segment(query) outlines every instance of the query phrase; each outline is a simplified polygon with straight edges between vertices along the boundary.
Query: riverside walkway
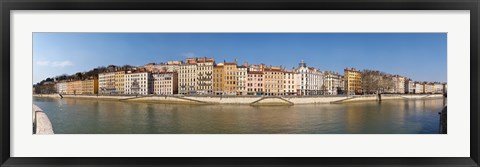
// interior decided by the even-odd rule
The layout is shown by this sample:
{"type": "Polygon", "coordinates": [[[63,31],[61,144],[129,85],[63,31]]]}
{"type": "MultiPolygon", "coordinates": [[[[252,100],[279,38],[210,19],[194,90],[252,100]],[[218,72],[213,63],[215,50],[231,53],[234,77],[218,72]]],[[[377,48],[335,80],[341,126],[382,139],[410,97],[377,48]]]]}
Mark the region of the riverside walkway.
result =
{"type": "Polygon", "coordinates": [[[48,117],[43,111],[42,109],[37,106],[33,104],[32,109],[32,116],[33,130],[33,134],[54,134],[53,127],[48,117]]]}
{"type": "MultiPolygon", "coordinates": [[[[148,102],[172,104],[231,104],[238,105],[236,104],[249,105],[287,105],[310,104],[349,103],[350,102],[371,101],[375,101],[380,99],[375,95],[357,95],[353,96],[337,95],[306,96],[221,96],[215,95],[211,96],[201,95],[188,95],[190,96],[182,95],[61,95],[65,98],[73,98],[97,100],[111,100],[129,102],[148,102]]],[[[440,94],[434,94],[430,95],[422,94],[382,94],[381,100],[419,99],[440,98],[444,97],[440,94]]],[[[53,94],[49,95],[33,95],[37,97],[43,97],[62,98],[57,94],[53,94]]]]}

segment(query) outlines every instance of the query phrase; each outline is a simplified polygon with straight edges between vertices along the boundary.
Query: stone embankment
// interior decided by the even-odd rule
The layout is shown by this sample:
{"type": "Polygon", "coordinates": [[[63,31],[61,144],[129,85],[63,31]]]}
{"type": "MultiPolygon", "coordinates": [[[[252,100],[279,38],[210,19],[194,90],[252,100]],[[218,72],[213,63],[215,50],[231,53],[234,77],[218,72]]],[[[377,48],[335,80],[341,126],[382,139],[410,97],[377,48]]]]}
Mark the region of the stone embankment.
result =
{"type": "MultiPolygon", "coordinates": [[[[339,103],[367,101],[375,101],[380,99],[377,95],[348,96],[274,96],[276,97],[268,96],[181,96],[177,95],[171,96],[156,96],[152,95],[144,96],[122,96],[82,95],[61,95],[65,98],[93,99],[104,100],[113,100],[129,102],[148,102],[157,103],[180,104],[232,104],[255,105],[287,105],[310,104],[339,103]]],[[[444,97],[440,94],[426,95],[413,95],[391,94],[386,95],[381,95],[381,100],[410,99],[417,99],[440,98],[444,97]]],[[[33,95],[36,97],[42,97],[63,98],[57,94],[50,94],[48,95],[33,95]]]]}
{"type": "Polygon", "coordinates": [[[42,109],[35,105],[33,105],[32,108],[32,114],[33,132],[35,134],[54,134],[53,127],[48,117],[43,111],[42,109]]]}

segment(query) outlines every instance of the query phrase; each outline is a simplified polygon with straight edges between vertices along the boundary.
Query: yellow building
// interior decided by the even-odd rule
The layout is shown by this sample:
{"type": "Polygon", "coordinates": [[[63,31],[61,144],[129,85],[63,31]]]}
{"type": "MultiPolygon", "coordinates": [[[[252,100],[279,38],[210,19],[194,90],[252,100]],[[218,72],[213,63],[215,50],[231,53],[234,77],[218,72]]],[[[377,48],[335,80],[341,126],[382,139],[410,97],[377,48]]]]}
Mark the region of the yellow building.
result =
{"type": "Polygon", "coordinates": [[[233,62],[226,62],[228,63],[224,63],[224,68],[223,73],[224,71],[223,88],[223,93],[227,95],[236,95],[236,79],[237,67],[237,63],[233,62]]]}
{"type": "Polygon", "coordinates": [[[82,85],[82,93],[80,94],[98,94],[98,79],[87,79],[89,80],[85,80],[81,81],[82,85]]]}
{"type": "Polygon", "coordinates": [[[67,83],[67,87],[66,94],[74,94],[74,89],[75,91],[74,86],[74,82],[72,81],[67,81],[69,82],[65,82],[67,83]]]}
{"type": "Polygon", "coordinates": [[[125,71],[123,70],[119,71],[116,71],[115,74],[115,87],[116,93],[120,94],[124,94],[124,82],[125,78],[124,80],[125,71]]]}
{"type": "Polygon", "coordinates": [[[281,68],[277,67],[272,67],[270,68],[265,68],[264,73],[264,87],[265,95],[276,96],[283,95],[284,72],[283,72],[281,68]]]}
{"type": "Polygon", "coordinates": [[[83,92],[83,88],[82,81],[80,80],[78,81],[73,81],[67,82],[67,94],[82,94],[83,92]]]}
{"type": "Polygon", "coordinates": [[[74,89],[74,93],[72,94],[83,94],[83,87],[81,79],[80,81],[75,81],[73,82],[74,86],[73,85],[74,89]]]}
{"type": "Polygon", "coordinates": [[[82,80],[81,80],[66,82],[66,86],[67,86],[66,90],[66,94],[74,94],[78,95],[79,94],[97,94],[98,92],[98,79],[94,78],[96,79],[82,80]]]}
{"type": "Polygon", "coordinates": [[[218,63],[217,65],[213,67],[213,93],[216,95],[222,95],[223,93],[223,89],[224,71],[224,64],[222,63],[218,63]]]}
{"type": "Polygon", "coordinates": [[[347,68],[345,69],[344,70],[344,77],[346,90],[348,94],[361,94],[362,92],[362,75],[360,71],[355,69],[356,68],[347,68]]]}

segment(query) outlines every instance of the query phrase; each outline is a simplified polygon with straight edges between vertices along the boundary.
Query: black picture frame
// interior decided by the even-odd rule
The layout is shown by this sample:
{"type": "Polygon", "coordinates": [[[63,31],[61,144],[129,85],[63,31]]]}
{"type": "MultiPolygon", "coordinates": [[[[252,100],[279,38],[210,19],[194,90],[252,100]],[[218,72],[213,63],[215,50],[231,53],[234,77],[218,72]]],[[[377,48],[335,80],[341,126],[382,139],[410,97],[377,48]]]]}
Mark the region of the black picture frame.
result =
{"type": "Polygon", "coordinates": [[[473,0],[336,0],[258,0],[254,1],[248,0],[144,0],[137,1],[131,0],[75,0],[71,1],[63,0],[2,0],[0,4],[1,14],[1,44],[0,48],[2,55],[0,59],[1,63],[0,82],[1,105],[0,124],[0,162],[1,166],[370,166],[374,165],[387,166],[479,166],[479,152],[478,137],[479,131],[478,96],[480,92],[478,88],[479,64],[478,54],[479,42],[478,30],[479,26],[479,0],[473,0]],[[330,158],[303,158],[281,157],[259,158],[195,158],[180,157],[174,158],[86,158],[57,158],[53,157],[45,158],[10,157],[10,114],[11,110],[10,89],[11,84],[10,47],[10,10],[470,10],[470,68],[470,96],[470,157],[433,157],[429,158],[411,157],[393,157],[377,158],[373,157],[367,158],[363,157],[353,158],[340,157],[330,158]]]}

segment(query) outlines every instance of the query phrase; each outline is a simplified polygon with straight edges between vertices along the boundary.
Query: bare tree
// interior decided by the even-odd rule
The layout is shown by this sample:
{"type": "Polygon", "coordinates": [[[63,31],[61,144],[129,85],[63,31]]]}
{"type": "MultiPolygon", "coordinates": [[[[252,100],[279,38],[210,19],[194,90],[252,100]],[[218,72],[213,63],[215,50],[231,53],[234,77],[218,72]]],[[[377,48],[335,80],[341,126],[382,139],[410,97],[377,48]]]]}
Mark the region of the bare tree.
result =
{"type": "Polygon", "coordinates": [[[362,87],[364,90],[364,92],[368,94],[377,93],[380,91],[382,77],[381,77],[382,75],[380,71],[368,70],[363,70],[362,73],[362,87]]]}
{"type": "Polygon", "coordinates": [[[394,83],[393,79],[390,75],[380,71],[374,70],[363,70],[362,73],[362,86],[364,90],[365,93],[373,94],[374,93],[382,93],[394,87],[394,83]]]}

